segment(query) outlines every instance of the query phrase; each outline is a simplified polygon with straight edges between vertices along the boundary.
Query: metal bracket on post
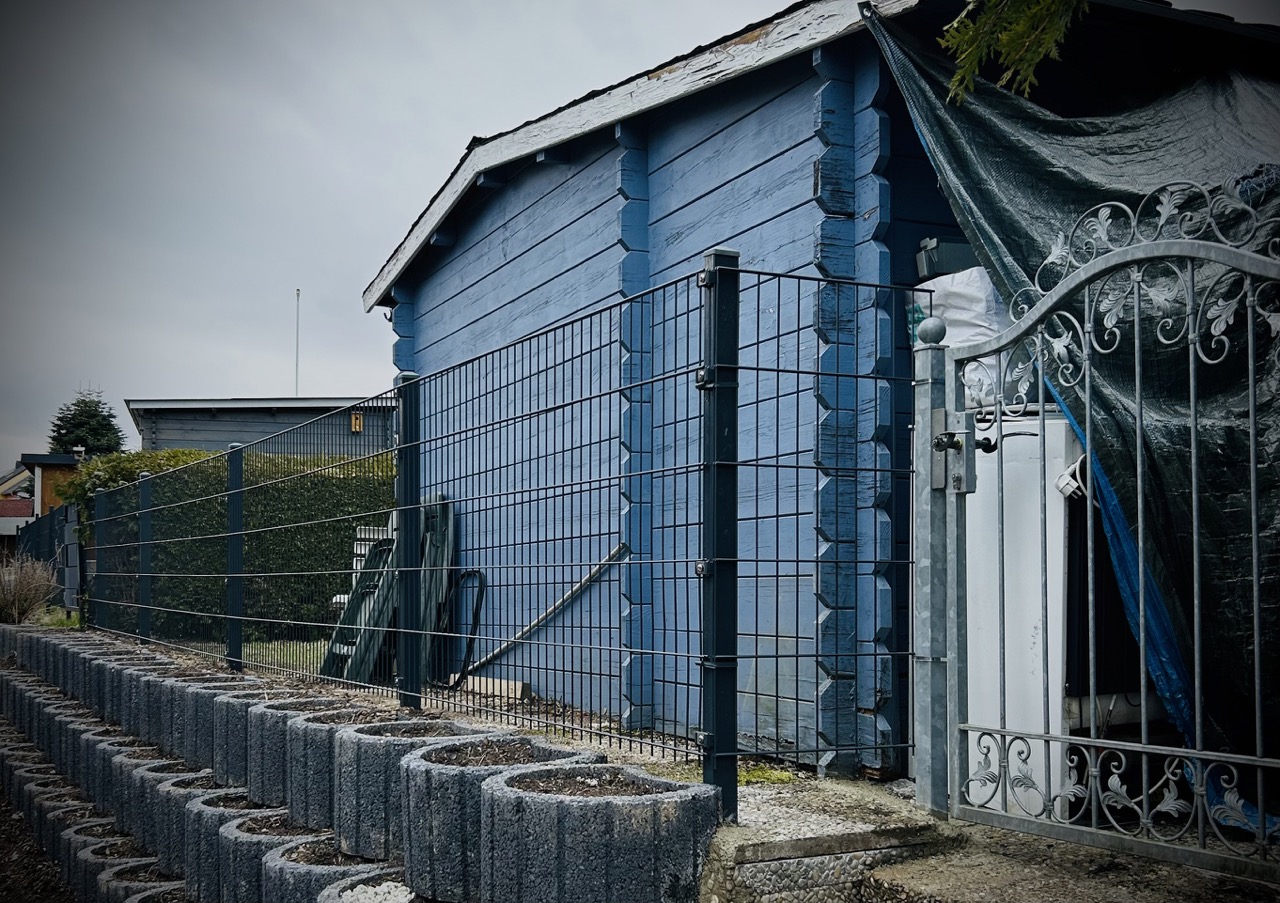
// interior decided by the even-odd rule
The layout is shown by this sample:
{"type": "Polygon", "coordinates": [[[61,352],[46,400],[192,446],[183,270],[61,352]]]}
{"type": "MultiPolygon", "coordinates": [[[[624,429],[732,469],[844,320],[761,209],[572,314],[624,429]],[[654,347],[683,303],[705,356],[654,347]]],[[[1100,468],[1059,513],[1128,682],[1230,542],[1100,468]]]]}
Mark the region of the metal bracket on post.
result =
{"type": "Polygon", "coordinates": [[[401,707],[417,709],[421,708],[422,640],[420,620],[421,608],[421,524],[420,509],[422,488],[421,473],[421,416],[420,403],[421,385],[417,374],[406,371],[397,376],[397,392],[399,420],[399,440],[397,445],[395,558],[397,621],[397,687],[401,707]]]}
{"type": "Polygon", "coordinates": [[[152,572],[152,496],[151,473],[142,471],[139,475],[138,498],[138,577],[137,600],[138,607],[137,624],[137,634],[140,641],[151,638],[152,572]]]}
{"type": "Polygon", "coordinates": [[[698,282],[702,289],[703,366],[698,375],[698,386],[702,391],[702,559],[695,567],[702,588],[702,730],[700,736],[706,738],[703,753],[703,780],[720,788],[722,815],[728,821],[737,821],[737,727],[738,533],[737,518],[738,400],[740,255],[732,250],[716,249],[707,252],[698,282]]]}
{"type": "Polygon", "coordinates": [[[240,443],[230,443],[227,458],[227,576],[225,587],[226,645],[226,658],[228,666],[232,671],[241,671],[243,667],[242,655],[243,625],[243,568],[244,564],[243,503],[243,451],[240,443]]]}

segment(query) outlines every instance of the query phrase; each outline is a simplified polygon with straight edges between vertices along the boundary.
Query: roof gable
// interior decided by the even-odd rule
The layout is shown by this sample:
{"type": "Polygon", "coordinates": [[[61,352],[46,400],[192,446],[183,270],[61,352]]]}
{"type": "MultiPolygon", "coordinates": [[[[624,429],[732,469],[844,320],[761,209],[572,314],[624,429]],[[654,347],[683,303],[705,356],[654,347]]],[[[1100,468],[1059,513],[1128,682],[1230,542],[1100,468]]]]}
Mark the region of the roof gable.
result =
{"type": "MultiPolygon", "coordinates": [[[[363,293],[366,312],[386,300],[393,284],[482,173],[656,108],[790,56],[803,53],[864,27],[855,0],[815,0],[788,8],[777,15],[611,87],[587,95],[547,115],[490,138],[472,142],[460,162],[363,293]]],[[[892,16],[915,7],[920,0],[885,0],[876,6],[881,15],[892,16]]]]}

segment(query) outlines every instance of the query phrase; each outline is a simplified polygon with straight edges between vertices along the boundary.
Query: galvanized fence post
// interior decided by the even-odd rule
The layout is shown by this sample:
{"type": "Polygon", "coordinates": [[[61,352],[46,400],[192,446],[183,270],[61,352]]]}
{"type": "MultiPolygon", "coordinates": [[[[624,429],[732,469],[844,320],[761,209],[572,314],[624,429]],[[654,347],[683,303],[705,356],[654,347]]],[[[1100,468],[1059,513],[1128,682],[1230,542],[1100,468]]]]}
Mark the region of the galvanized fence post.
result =
{"type": "Polygon", "coordinates": [[[929,318],[919,325],[920,342],[914,350],[915,382],[914,462],[914,566],[913,605],[914,651],[913,694],[914,698],[913,731],[917,805],[943,815],[948,809],[947,598],[949,569],[947,527],[947,451],[934,448],[934,437],[945,428],[945,347],[939,344],[945,336],[945,324],[938,318],[929,318]]]}
{"type": "Polygon", "coordinates": [[[695,377],[702,396],[702,558],[697,567],[702,585],[702,709],[703,780],[720,788],[723,818],[737,820],[737,770],[738,514],[737,505],[739,314],[739,253],[716,248],[704,255],[704,268],[699,276],[703,306],[702,328],[703,362],[695,377]]]}
{"type": "Polygon", "coordinates": [[[152,558],[151,473],[142,471],[139,475],[138,502],[138,576],[137,599],[138,608],[137,631],[139,639],[148,640],[151,636],[152,572],[152,558]]]}
{"type": "Polygon", "coordinates": [[[400,705],[407,708],[421,708],[422,640],[420,632],[421,584],[420,572],[421,520],[419,512],[421,495],[421,411],[419,401],[421,389],[417,374],[405,370],[397,378],[399,417],[399,441],[397,446],[395,563],[398,636],[397,641],[397,677],[400,705]]]}
{"type": "Polygon", "coordinates": [[[227,457],[227,574],[225,588],[226,642],[226,657],[228,665],[234,672],[243,669],[243,566],[244,562],[243,507],[243,451],[240,443],[231,443],[227,457]]]}
{"type": "Polygon", "coordinates": [[[95,550],[95,564],[93,582],[92,600],[93,624],[100,629],[107,629],[109,625],[109,616],[105,596],[105,578],[104,574],[106,537],[106,491],[102,488],[97,488],[94,495],[94,517],[93,530],[95,550]]]}

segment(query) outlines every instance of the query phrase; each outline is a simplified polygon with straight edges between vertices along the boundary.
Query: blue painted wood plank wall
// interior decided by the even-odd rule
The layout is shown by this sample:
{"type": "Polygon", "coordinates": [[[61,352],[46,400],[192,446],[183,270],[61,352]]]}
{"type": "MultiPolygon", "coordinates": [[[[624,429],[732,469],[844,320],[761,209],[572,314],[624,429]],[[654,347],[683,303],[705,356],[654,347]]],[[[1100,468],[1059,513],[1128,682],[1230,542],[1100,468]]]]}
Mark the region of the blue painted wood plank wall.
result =
{"type": "MultiPolygon", "coordinates": [[[[429,461],[426,489],[474,500],[459,508],[464,563],[503,569],[545,568],[546,586],[509,588],[519,599],[483,630],[495,641],[511,635],[620,542],[630,555],[547,627],[542,642],[572,636],[624,647],[618,659],[582,661],[591,679],[535,686],[534,691],[618,715],[626,726],[687,733],[697,726],[699,605],[689,564],[698,557],[697,479],[663,470],[697,462],[699,396],[690,378],[670,378],[698,360],[700,316],[691,283],[644,292],[698,269],[709,247],[733,247],[747,269],[881,284],[914,282],[913,254],[920,237],[957,231],[874,45],[862,35],[777,64],[495,173],[503,187],[473,194],[452,216],[426,260],[393,288],[396,365],[428,374],[622,297],[606,331],[617,356],[590,355],[590,378],[598,388],[625,386],[605,418],[590,410],[526,423],[496,446],[454,442],[429,461]],[[596,486],[569,515],[536,490],[571,478],[586,473],[596,486]],[[556,439],[577,431],[569,453],[556,450],[556,439]]],[[[910,357],[901,292],[806,281],[785,284],[743,275],[740,449],[759,466],[744,468],[739,504],[741,526],[740,719],[745,734],[816,748],[819,765],[901,766],[897,753],[872,748],[902,741],[908,622],[910,357]],[[869,747],[839,761],[823,745],[869,747]]],[[[536,346],[471,365],[478,398],[446,402],[429,428],[453,436],[587,382],[570,378],[517,380],[519,368],[583,349],[556,332],[536,346]]],[[[489,674],[519,678],[518,664],[555,658],[544,644],[505,657],[489,674]]]]}

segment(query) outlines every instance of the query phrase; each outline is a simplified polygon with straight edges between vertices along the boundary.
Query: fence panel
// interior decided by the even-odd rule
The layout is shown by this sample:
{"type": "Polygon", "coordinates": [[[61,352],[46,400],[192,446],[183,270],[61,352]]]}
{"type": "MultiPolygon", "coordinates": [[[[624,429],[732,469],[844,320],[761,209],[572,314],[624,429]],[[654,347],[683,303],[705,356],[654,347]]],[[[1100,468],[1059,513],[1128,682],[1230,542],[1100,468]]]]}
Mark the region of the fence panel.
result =
{"type": "Polygon", "coordinates": [[[910,473],[894,448],[893,311],[912,308],[908,290],[738,269],[732,252],[712,252],[705,269],[424,376],[404,373],[395,389],[293,429],[101,495],[95,523],[104,557],[93,599],[96,626],[226,659],[231,665],[313,676],[400,694],[402,700],[679,757],[704,757],[729,806],[737,757],[759,753],[814,767],[901,769],[906,741],[899,727],[907,650],[901,610],[907,567],[893,495],[910,473]],[[397,410],[395,436],[363,432],[364,414],[397,410]]]}

